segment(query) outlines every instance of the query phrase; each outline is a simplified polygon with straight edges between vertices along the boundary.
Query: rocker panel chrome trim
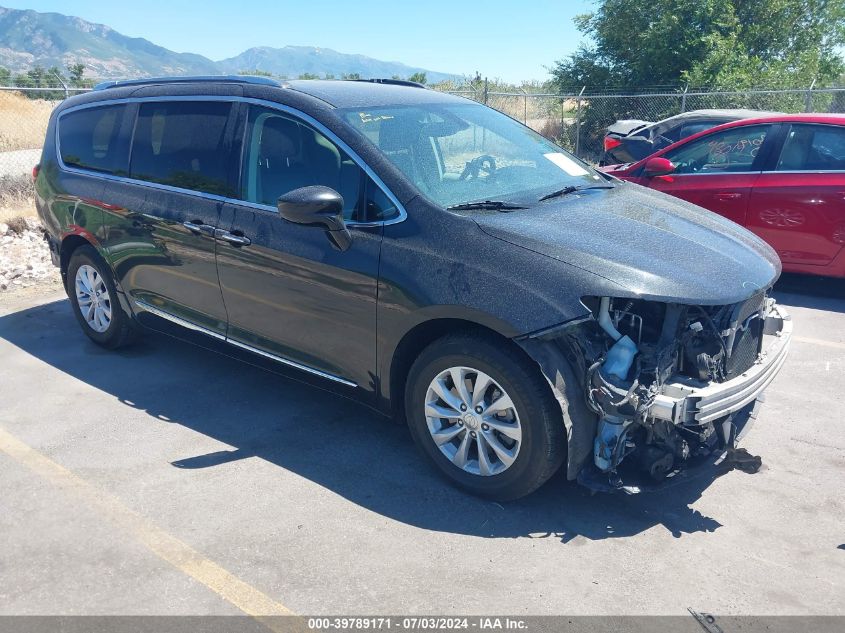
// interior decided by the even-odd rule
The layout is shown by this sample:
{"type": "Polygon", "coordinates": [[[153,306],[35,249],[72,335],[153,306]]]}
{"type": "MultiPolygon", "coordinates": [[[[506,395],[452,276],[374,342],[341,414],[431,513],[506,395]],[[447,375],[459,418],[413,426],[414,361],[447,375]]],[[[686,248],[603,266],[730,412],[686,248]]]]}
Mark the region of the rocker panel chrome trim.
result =
{"type": "Polygon", "coordinates": [[[356,383],[334,375],[268,352],[225,336],[177,316],[173,315],[142,300],[134,299],[135,305],[142,310],[186,328],[212,337],[225,342],[231,345],[291,367],[350,387],[358,387],[356,383]]]}

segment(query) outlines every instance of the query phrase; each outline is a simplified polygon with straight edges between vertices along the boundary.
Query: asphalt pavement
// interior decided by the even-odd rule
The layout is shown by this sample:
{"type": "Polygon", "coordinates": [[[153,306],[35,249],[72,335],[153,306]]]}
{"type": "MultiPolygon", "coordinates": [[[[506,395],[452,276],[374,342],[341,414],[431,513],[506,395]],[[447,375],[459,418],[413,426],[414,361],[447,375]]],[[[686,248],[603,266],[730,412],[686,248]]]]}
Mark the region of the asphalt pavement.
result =
{"type": "Polygon", "coordinates": [[[752,476],[735,470],[715,480],[704,477],[656,493],[633,496],[594,495],[558,476],[527,499],[500,505],[469,496],[446,485],[419,457],[405,429],[348,400],[162,335],[151,334],[129,349],[112,353],[94,346],[81,332],[63,295],[55,294],[2,303],[0,317],[0,614],[402,614],[614,614],[687,615],[687,608],[721,614],[845,615],[845,282],[788,278],[778,285],[777,296],[795,318],[795,338],[789,360],[768,391],[766,404],[743,446],[763,458],[764,468],[752,476]]]}

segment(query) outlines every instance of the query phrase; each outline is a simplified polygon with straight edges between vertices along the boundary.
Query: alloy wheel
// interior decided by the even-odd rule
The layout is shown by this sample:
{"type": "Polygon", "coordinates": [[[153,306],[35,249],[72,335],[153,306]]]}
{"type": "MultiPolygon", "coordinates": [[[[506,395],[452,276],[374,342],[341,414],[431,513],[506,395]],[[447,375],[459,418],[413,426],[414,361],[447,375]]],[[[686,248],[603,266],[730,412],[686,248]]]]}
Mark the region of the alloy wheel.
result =
{"type": "Polygon", "coordinates": [[[497,475],[508,469],[517,458],[522,441],[522,427],[514,403],[499,383],[482,371],[468,367],[452,367],[439,373],[430,383],[425,400],[425,416],[429,433],[441,452],[456,466],[471,474],[483,476],[497,475]]]}
{"type": "Polygon", "coordinates": [[[110,327],[112,316],[112,303],[107,286],[98,271],[92,266],[85,264],[78,268],[75,277],[75,291],[79,309],[85,321],[90,328],[99,333],[105,332],[110,327]]]}

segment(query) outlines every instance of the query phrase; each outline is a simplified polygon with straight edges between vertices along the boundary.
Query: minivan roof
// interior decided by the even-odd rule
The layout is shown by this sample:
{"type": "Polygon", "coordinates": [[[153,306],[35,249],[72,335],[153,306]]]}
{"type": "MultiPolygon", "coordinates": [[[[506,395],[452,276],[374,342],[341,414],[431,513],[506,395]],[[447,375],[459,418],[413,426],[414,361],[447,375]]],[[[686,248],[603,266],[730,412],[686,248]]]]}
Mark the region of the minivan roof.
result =
{"type": "Polygon", "coordinates": [[[169,84],[202,83],[232,83],[262,85],[277,87],[285,87],[282,83],[270,77],[250,75],[208,75],[204,76],[180,76],[152,77],[121,80],[109,80],[96,84],[93,88],[94,92],[118,87],[169,84]]]}
{"type": "Polygon", "coordinates": [[[385,82],[334,80],[294,80],[285,83],[287,87],[324,101],[337,108],[348,108],[393,105],[412,105],[424,103],[455,103],[466,102],[466,100],[450,94],[408,85],[385,82]]]}
{"type": "Polygon", "coordinates": [[[427,89],[422,85],[411,82],[392,80],[302,80],[282,81],[262,76],[234,75],[221,75],[219,76],[179,76],[148,78],[102,82],[94,87],[95,92],[125,87],[161,86],[195,84],[240,84],[292,90],[309,96],[337,108],[347,108],[398,105],[411,105],[425,103],[446,103],[467,102],[458,96],[427,89]]]}

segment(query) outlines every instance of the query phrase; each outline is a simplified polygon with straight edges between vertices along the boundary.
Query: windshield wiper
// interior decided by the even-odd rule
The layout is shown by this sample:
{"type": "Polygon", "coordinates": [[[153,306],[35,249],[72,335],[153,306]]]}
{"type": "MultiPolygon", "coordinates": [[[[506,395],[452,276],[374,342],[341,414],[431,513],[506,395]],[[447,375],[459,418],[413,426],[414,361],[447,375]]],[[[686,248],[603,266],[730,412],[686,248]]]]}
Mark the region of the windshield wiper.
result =
{"type": "Polygon", "coordinates": [[[563,196],[580,191],[592,189],[611,189],[616,188],[612,185],[593,185],[571,186],[571,185],[555,191],[554,191],[539,198],[539,202],[554,198],[563,196]]]}
{"type": "Polygon", "coordinates": [[[486,201],[471,202],[453,205],[446,207],[449,210],[511,210],[524,209],[526,207],[509,203],[503,201],[491,200],[484,200],[486,201]]]}

